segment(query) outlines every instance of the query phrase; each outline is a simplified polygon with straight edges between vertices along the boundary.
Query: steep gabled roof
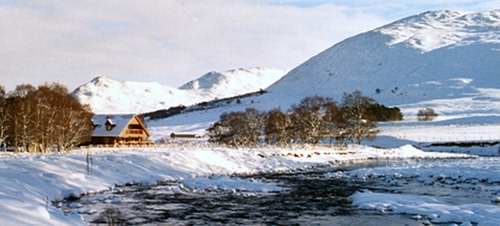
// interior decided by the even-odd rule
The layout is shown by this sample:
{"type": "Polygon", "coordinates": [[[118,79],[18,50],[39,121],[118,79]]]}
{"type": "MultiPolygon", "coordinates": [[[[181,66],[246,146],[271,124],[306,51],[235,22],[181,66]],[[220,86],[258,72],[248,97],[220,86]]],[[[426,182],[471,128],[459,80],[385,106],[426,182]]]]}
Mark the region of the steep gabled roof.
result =
{"type": "Polygon", "coordinates": [[[95,128],[92,135],[94,137],[119,137],[129,124],[131,120],[136,116],[132,114],[127,114],[125,115],[95,115],[92,119],[95,128]],[[107,127],[106,124],[112,125],[109,127],[107,127]]]}

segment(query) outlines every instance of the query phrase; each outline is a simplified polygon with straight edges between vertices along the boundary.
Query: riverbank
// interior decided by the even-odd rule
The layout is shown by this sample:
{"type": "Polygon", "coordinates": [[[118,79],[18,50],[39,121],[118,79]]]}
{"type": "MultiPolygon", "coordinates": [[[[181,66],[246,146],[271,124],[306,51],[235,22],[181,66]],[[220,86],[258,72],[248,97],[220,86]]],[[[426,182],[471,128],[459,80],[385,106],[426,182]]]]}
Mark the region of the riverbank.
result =
{"type": "MultiPolygon", "coordinates": [[[[75,214],[66,215],[59,209],[52,205],[52,201],[59,200],[67,197],[106,190],[120,184],[133,183],[141,183],[152,184],[163,180],[192,181],[196,176],[217,175],[252,174],[267,172],[280,172],[314,167],[320,165],[360,161],[371,159],[400,159],[415,158],[419,159],[454,158],[468,158],[474,156],[459,154],[423,152],[411,146],[404,146],[393,149],[379,149],[363,146],[350,146],[346,155],[345,150],[338,151],[327,147],[314,147],[289,149],[279,148],[238,149],[199,147],[176,147],[138,150],[132,149],[91,149],[87,151],[78,151],[66,154],[30,155],[25,154],[13,155],[1,155],[0,161],[0,224],[5,225],[81,225],[85,224],[80,216],[75,214]]],[[[234,188],[249,186],[243,183],[230,185],[234,188]]],[[[212,183],[208,181],[198,183],[212,183]]]]}
{"type": "Polygon", "coordinates": [[[483,226],[490,225],[500,225],[500,157],[482,157],[474,159],[447,161],[449,160],[420,162],[416,164],[403,164],[399,161],[390,165],[356,169],[345,173],[332,173],[331,176],[364,181],[376,180],[377,185],[366,190],[360,191],[352,196],[353,205],[363,209],[369,209],[390,214],[406,214],[421,221],[441,225],[479,225],[483,226]],[[383,190],[378,190],[376,186],[388,188],[383,190]]]}

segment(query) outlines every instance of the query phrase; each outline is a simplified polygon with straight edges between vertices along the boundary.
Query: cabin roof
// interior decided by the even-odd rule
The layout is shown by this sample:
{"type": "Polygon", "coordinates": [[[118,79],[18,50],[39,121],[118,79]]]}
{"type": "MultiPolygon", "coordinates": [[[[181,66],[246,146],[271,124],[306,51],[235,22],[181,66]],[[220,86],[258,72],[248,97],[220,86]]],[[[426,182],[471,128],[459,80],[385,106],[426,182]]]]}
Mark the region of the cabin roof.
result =
{"type": "Polygon", "coordinates": [[[120,137],[123,130],[127,127],[130,122],[136,115],[130,114],[124,114],[122,115],[94,115],[92,119],[95,128],[92,135],[94,137],[120,137]],[[112,128],[108,130],[106,124],[110,124],[112,128]]]}

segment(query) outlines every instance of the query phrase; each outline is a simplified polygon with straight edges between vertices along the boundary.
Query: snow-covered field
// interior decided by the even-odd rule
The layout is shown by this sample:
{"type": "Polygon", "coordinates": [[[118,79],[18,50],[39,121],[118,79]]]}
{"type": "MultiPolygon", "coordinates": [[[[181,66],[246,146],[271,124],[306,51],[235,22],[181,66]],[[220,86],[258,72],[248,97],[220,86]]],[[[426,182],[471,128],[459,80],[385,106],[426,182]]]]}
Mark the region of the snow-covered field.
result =
{"type": "Polygon", "coordinates": [[[109,189],[115,185],[134,182],[145,183],[154,183],[161,180],[179,180],[188,186],[199,187],[215,186],[232,189],[262,189],[273,190],[275,186],[264,186],[258,181],[249,181],[226,178],[212,180],[202,176],[216,175],[251,174],[265,172],[285,171],[302,168],[307,168],[322,164],[334,164],[340,162],[373,159],[432,158],[459,158],[468,156],[443,153],[431,153],[423,152],[410,146],[405,146],[395,149],[377,149],[364,146],[354,146],[349,149],[355,154],[338,154],[328,147],[284,149],[274,148],[247,150],[236,150],[224,148],[194,147],[185,146],[168,148],[136,150],[132,149],[112,150],[99,149],[90,150],[90,160],[87,151],[78,151],[68,154],[30,155],[14,155],[4,154],[0,155],[0,225],[80,225],[84,224],[80,216],[74,214],[64,215],[62,211],[52,205],[51,202],[65,197],[109,189]]]}
{"type": "MultiPolygon", "coordinates": [[[[378,126],[381,131],[375,140],[371,141],[366,141],[364,144],[390,148],[408,144],[423,145],[434,143],[488,142],[500,140],[500,116],[496,114],[482,115],[459,116],[455,115],[443,116],[437,118],[433,121],[417,121],[410,116],[405,121],[380,123],[378,126]]],[[[212,125],[218,119],[218,115],[225,111],[237,110],[235,109],[220,108],[222,109],[213,109],[206,112],[195,112],[178,115],[173,117],[160,120],[149,121],[148,125],[152,135],[152,139],[156,141],[162,138],[169,137],[171,133],[184,133],[195,134],[202,136],[206,134],[206,129],[212,125]]],[[[465,148],[457,147],[433,147],[425,150],[470,153],[482,155],[500,155],[500,145],[488,147],[469,147],[465,148]]],[[[461,107],[457,106],[457,110],[461,107]]]]}

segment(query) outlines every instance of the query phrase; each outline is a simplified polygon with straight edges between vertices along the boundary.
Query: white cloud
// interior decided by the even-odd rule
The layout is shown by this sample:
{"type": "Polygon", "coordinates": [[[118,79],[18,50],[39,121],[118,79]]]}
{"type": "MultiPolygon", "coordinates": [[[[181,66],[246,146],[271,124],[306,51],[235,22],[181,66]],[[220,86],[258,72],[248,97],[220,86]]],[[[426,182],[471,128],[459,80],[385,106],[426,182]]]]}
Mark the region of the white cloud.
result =
{"type": "Polygon", "coordinates": [[[15,84],[24,83],[40,84],[45,81],[55,81],[62,82],[73,88],[100,73],[116,79],[146,81],[158,81],[165,84],[178,85],[207,71],[252,66],[268,66],[290,69],[317,53],[346,37],[388,22],[377,16],[372,16],[353,9],[329,4],[309,7],[269,4],[264,1],[236,0],[199,0],[93,1],[52,1],[0,4],[0,59],[2,63],[0,70],[0,83],[11,89],[15,84]]]}

